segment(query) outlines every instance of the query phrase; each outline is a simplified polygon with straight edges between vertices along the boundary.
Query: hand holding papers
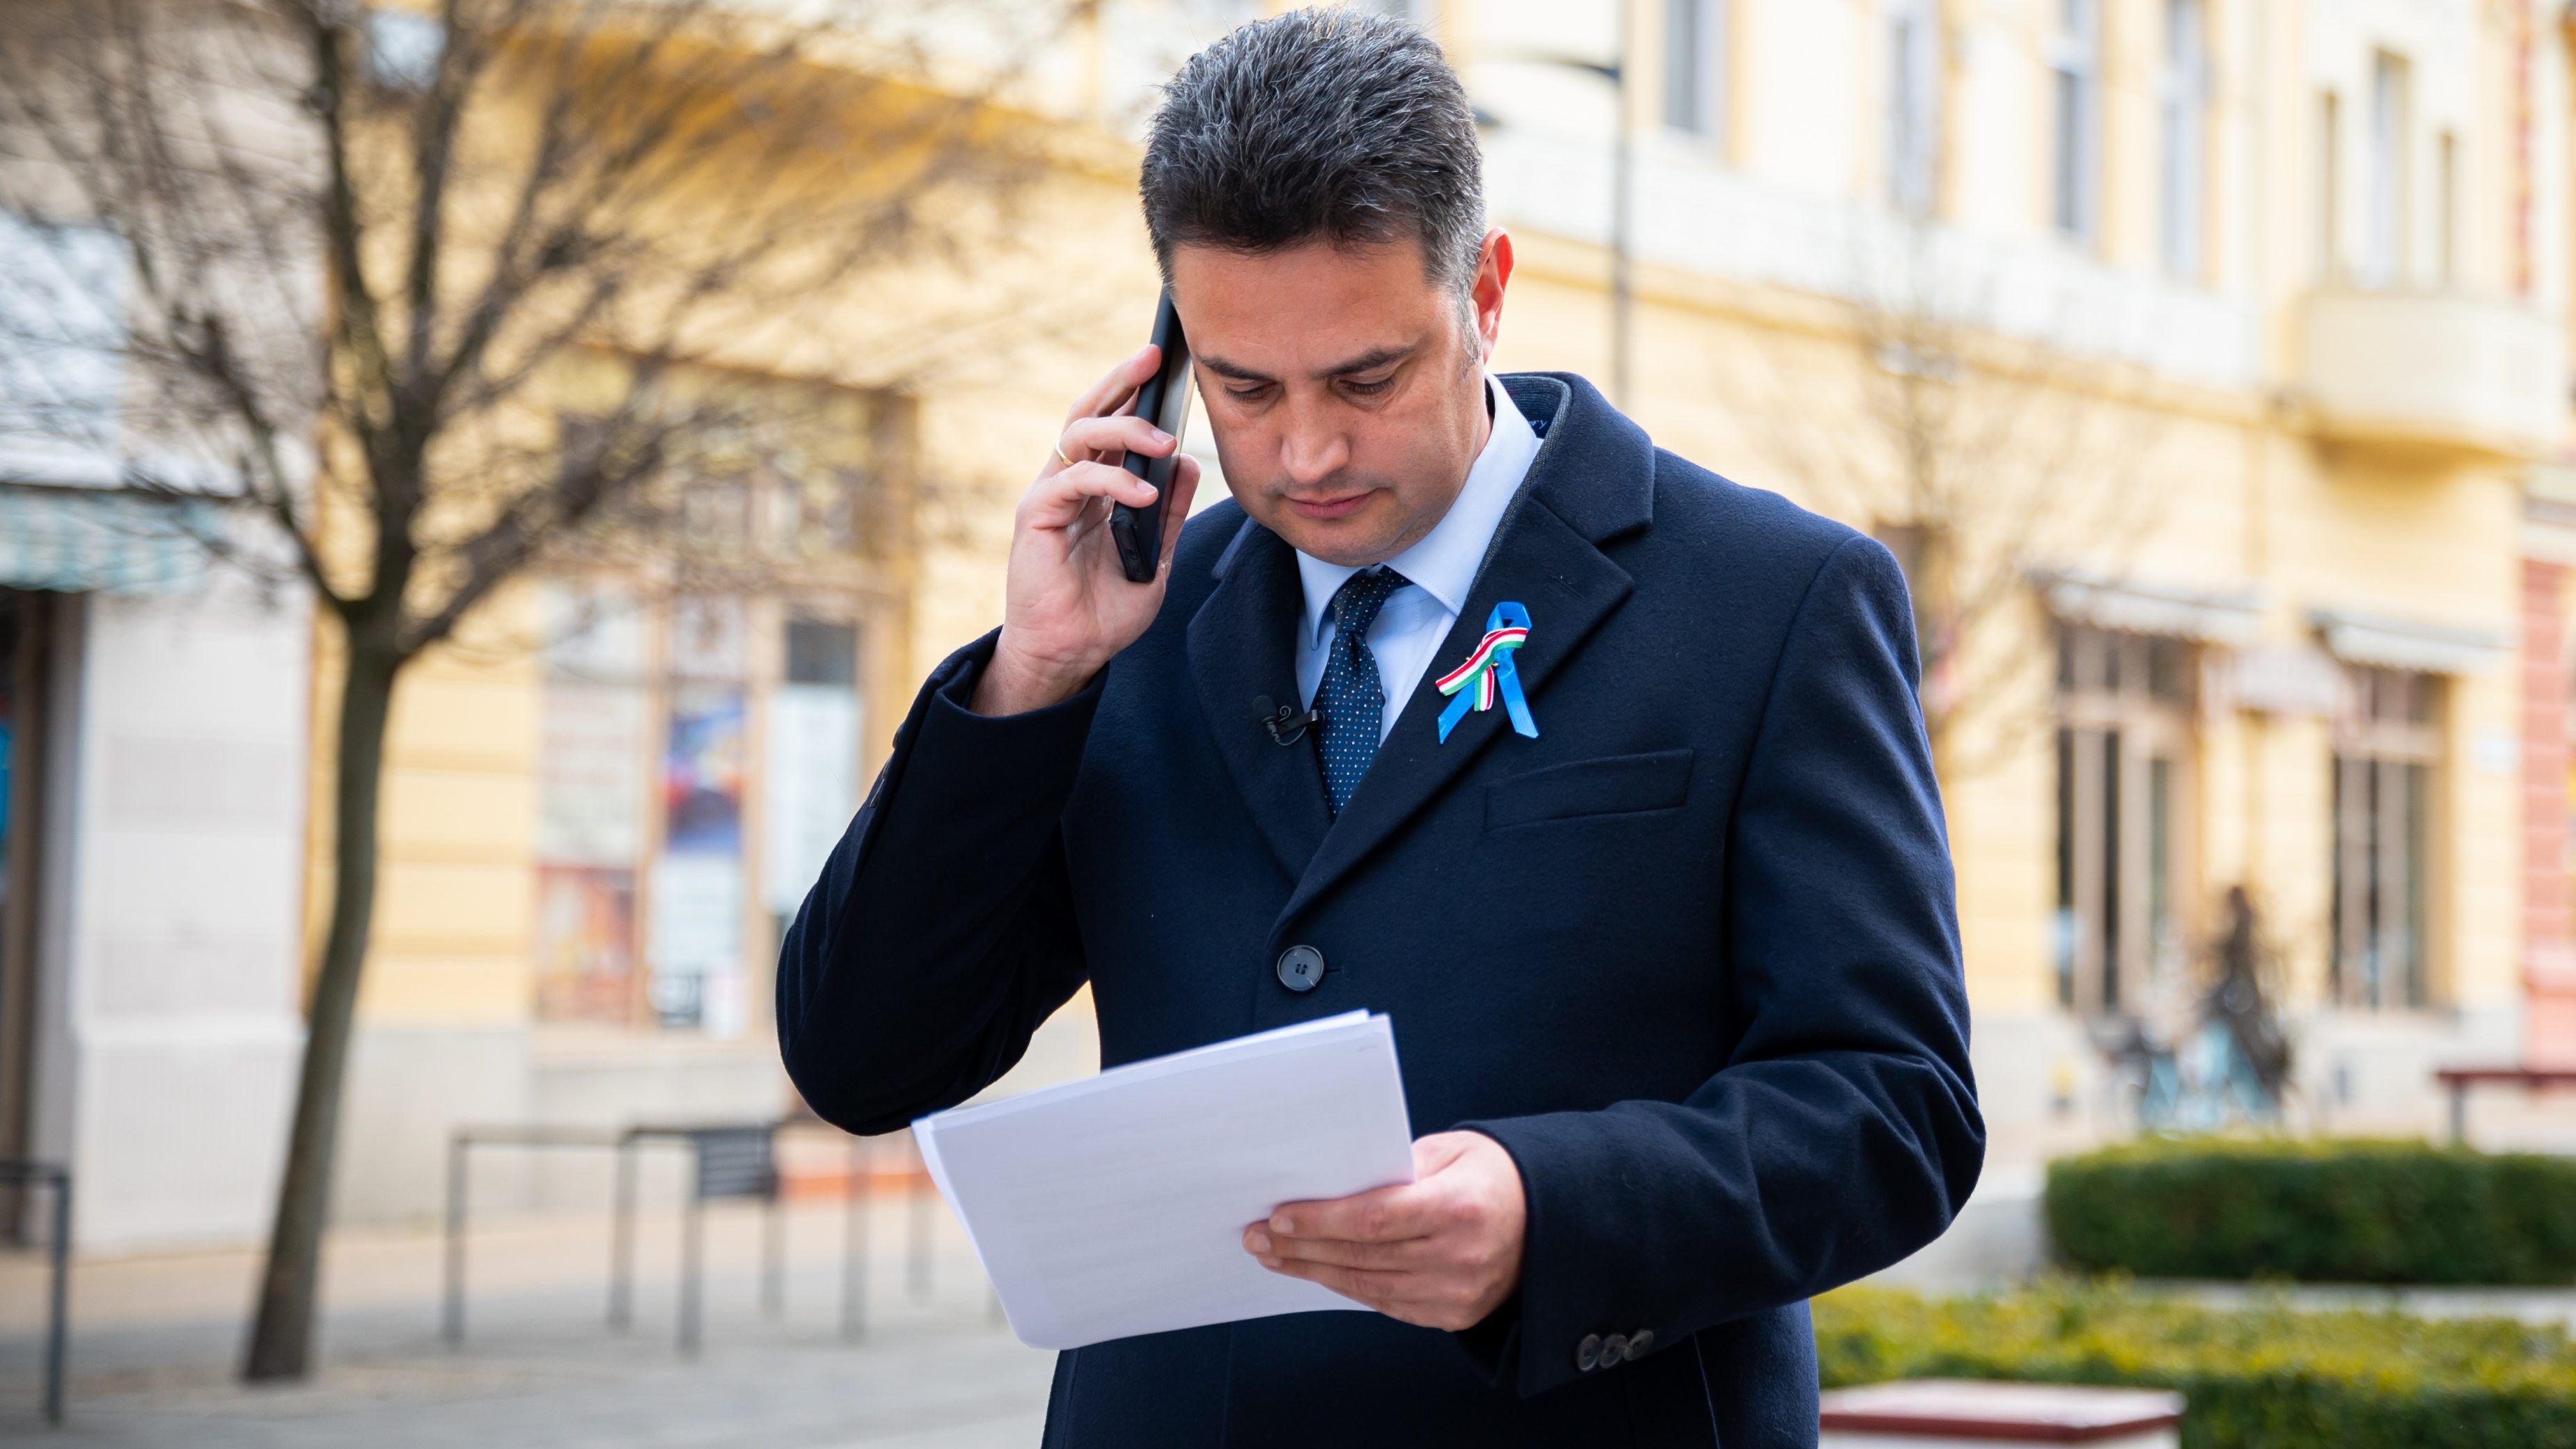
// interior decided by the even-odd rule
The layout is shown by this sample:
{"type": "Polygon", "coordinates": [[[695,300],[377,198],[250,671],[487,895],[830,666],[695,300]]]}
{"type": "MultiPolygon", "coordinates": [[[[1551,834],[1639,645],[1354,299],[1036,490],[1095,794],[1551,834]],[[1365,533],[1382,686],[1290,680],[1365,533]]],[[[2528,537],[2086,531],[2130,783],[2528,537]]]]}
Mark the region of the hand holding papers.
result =
{"type": "Polygon", "coordinates": [[[1242,1230],[1284,1202],[1336,1198],[1413,1179],[1411,1138],[1389,1021],[1354,1012],[1112,1069],[1087,1080],[925,1117],[913,1129],[932,1178],[964,1224],[1018,1338],[1036,1348],[1073,1348],[1115,1338],[1291,1312],[1362,1307],[1319,1286],[1266,1271],[1242,1249],[1242,1230]]]}

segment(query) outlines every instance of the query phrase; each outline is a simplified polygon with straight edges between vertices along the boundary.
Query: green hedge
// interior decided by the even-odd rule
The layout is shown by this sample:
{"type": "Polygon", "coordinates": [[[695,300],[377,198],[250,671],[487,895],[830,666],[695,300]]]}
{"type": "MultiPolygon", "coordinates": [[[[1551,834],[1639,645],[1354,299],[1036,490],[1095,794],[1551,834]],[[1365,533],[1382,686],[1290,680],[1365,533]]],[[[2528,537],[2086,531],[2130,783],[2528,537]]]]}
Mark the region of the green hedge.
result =
{"type": "Polygon", "coordinates": [[[2436,1147],[2422,1142],[2360,1139],[2148,1138],[2049,1164],[2044,1208],[2057,1253],[2070,1267],[2157,1277],[2431,1284],[2565,1285],[2576,1281],[2576,1159],[2436,1147]]]}
{"type": "Polygon", "coordinates": [[[2141,1294],[2113,1284],[2048,1284],[2002,1296],[1936,1301],[1867,1286],[1840,1290],[1813,1303],[1821,1378],[1826,1388],[1927,1376],[2168,1388],[2187,1395],[2184,1449],[2576,1449],[2576,1352],[2563,1331],[2499,1319],[2422,1320],[2391,1313],[2297,1312],[2275,1303],[2229,1312],[2141,1294]]]}

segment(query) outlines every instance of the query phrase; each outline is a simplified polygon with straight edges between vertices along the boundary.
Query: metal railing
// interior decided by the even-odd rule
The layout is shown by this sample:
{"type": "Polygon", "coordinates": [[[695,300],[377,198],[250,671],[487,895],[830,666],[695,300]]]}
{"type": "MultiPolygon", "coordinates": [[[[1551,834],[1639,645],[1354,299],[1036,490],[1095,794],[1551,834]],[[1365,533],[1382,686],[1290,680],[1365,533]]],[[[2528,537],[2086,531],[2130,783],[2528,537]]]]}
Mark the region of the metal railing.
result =
{"type": "Polygon", "coordinates": [[[72,1178],[68,1169],[57,1164],[14,1159],[0,1161],[0,1184],[49,1187],[52,1191],[52,1221],[48,1244],[50,1274],[47,1331],[43,1373],[43,1416],[48,1422],[58,1425],[63,1421],[68,1329],[68,1276],[72,1214],[72,1178]]]}
{"type": "MultiPolygon", "coordinates": [[[[639,1150],[654,1144],[678,1145],[690,1151],[690,1170],[682,1206],[677,1347],[684,1356],[698,1353],[703,1343],[703,1213],[708,1201],[750,1198],[764,1203],[761,1304],[764,1315],[776,1319],[784,1309],[784,1234],[781,1181],[776,1162],[776,1138],[783,1129],[811,1125],[810,1118],[758,1123],[636,1124],[621,1128],[492,1125],[460,1127],[451,1134],[448,1153],[441,1338],[452,1347],[463,1343],[470,1152],[477,1147],[573,1148],[611,1151],[614,1163],[607,1325],[613,1333],[632,1329],[639,1150]]],[[[864,1334],[868,1259],[868,1204],[874,1193],[872,1139],[850,1138],[839,1330],[843,1340],[856,1341],[864,1334]]],[[[908,1280],[916,1295],[929,1291],[929,1196],[915,1184],[911,1191],[908,1280]]]]}

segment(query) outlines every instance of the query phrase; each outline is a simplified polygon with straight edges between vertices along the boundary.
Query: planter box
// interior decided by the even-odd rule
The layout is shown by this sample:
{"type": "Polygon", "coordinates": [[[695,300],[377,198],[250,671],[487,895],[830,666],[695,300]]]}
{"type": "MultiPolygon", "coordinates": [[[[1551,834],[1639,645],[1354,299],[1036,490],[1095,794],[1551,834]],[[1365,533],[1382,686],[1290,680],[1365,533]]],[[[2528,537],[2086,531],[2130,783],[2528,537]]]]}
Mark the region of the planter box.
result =
{"type": "Polygon", "coordinates": [[[1828,1391],[1822,1395],[1820,1449],[2015,1449],[2034,1444],[2081,1444],[2096,1449],[2177,1449],[2185,1400],[2178,1394],[2162,1391],[1927,1378],[1828,1391]]]}

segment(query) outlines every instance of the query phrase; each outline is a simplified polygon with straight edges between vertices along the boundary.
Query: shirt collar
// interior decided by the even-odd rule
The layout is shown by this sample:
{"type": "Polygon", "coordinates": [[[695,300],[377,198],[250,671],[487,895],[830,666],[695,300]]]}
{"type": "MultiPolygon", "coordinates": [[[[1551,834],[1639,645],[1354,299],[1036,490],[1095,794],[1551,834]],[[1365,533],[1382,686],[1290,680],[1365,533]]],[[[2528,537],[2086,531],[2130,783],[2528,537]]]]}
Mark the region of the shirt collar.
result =
{"type": "MultiPolygon", "coordinates": [[[[1449,510],[1427,535],[1384,563],[1435,598],[1453,616],[1462,611],[1487,548],[1541,445],[1537,435],[1501,383],[1488,371],[1485,380],[1492,419],[1489,435],[1449,510]]],[[[1342,583],[1359,569],[1325,562],[1298,551],[1296,555],[1304,595],[1306,639],[1319,642],[1331,599],[1342,583]]]]}

